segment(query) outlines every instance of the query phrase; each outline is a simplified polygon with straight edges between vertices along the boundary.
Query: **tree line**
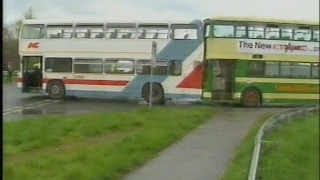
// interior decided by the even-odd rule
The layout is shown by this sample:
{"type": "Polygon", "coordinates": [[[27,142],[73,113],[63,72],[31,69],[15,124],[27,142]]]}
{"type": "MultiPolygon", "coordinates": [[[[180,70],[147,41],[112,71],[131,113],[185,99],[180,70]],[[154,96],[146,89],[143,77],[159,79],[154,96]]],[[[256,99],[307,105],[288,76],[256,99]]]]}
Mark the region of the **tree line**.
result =
{"type": "Polygon", "coordinates": [[[18,52],[18,37],[20,30],[22,22],[25,19],[34,19],[36,18],[34,14],[33,10],[31,7],[23,14],[23,18],[19,19],[14,22],[5,24],[3,26],[3,71],[8,70],[8,64],[10,64],[10,65],[13,70],[17,70],[19,65],[19,60],[20,58],[18,52]]]}

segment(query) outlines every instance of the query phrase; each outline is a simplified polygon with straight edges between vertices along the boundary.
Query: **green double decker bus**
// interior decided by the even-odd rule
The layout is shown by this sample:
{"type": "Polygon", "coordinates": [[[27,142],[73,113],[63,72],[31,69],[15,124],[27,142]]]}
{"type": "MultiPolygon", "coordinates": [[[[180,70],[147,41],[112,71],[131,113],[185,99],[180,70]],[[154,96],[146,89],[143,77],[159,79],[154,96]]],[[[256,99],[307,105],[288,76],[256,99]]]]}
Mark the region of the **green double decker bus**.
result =
{"type": "Polygon", "coordinates": [[[243,18],[222,17],[218,18],[206,19],[204,22],[205,31],[204,46],[204,57],[205,65],[202,99],[215,102],[227,102],[240,103],[245,106],[259,106],[262,104],[301,104],[318,103],[319,99],[319,22],[295,21],[253,18],[243,18]]]}

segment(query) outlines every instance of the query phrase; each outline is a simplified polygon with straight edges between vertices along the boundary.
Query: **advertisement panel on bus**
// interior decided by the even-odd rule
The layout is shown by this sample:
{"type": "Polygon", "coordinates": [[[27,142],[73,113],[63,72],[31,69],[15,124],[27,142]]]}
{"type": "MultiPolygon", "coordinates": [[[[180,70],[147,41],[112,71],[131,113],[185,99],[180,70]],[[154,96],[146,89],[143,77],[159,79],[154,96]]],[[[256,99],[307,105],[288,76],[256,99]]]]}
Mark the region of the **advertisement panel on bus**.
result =
{"type": "Polygon", "coordinates": [[[270,60],[287,61],[285,60],[300,62],[306,62],[304,61],[313,62],[317,62],[319,54],[319,43],[315,42],[285,41],[278,40],[246,39],[228,39],[212,38],[207,40],[206,45],[206,49],[211,50],[206,52],[207,59],[240,59],[253,60],[257,59],[252,55],[261,55],[261,59],[270,60]]]}

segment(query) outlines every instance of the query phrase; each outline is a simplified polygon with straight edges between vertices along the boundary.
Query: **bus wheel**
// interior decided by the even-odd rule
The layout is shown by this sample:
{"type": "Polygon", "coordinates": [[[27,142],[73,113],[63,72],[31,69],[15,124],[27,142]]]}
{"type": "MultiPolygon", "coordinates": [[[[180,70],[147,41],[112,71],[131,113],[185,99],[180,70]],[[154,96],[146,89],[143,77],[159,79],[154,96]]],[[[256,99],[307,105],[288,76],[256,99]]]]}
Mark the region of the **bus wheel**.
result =
{"type": "MultiPolygon", "coordinates": [[[[152,103],[155,104],[160,104],[164,103],[164,93],[162,87],[157,83],[153,83],[152,86],[152,103]]],[[[150,87],[149,85],[144,88],[147,88],[145,92],[146,92],[144,97],[145,101],[149,102],[150,92],[150,87]]]]}
{"type": "Polygon", "coordinates": [[[242,93],[241,102],[241,104],[246,107],[256,107],[260,105],[261,103],[261,97],[260,93],[257,89],[253,88],[250,88],[246,90],[242,93]]]}
{"type": "Polygon", "coordinates": [[[51,81],[48,85],[48,94],[51,99],[63,99],[65,95],[65,88],[62,82],[61,81],[53,80],[55,81],[51,81]]]}

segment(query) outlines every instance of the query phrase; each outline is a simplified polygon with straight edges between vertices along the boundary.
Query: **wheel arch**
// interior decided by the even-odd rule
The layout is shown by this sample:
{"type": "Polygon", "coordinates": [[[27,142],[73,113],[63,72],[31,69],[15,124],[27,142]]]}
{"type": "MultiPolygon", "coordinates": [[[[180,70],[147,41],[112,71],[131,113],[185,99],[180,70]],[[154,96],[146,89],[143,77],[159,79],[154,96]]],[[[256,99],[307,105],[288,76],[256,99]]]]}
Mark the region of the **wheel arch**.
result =
{"type": "Polygon", "coordinates": [[[64,82],[62,81],[64,80],[58,79],[49,79],[46,84],[45,92],[48,92],[48,88],[51,83],[56,81],[57,82],[61,83],[63,85],[64,91],[66,89],[65,86],[64,82]]]}
{"type": "MultiPolygon", "coordinates": [[[[143,99],[145,95],[148,90],[149,86],[150,86],[150,82],[145,82],[147,83],[144,83],[141,89],[141,92],[140,95],[143,99]]],[[[154,84],[158,85],[159,85],[159,86],[163,92],[164,93],[165,93],[164,89],[161,83],[159,82],[154,82],[151,84],[156,85],[154,84]]]]}
{"type": "Polygon", "coordinates": [[[241,91],[241,93],[240,97],[242,98],[243,94],[247,91],[250,90],[255,90],[259,93],[261,100],[260,98],[262,104],[263,102],[263,98],[264,100],[263,95],[263,94],[261,90],[256,86],[255,86],[251,85],[253,86],[248,86],[244,87],[241,91]]]}

